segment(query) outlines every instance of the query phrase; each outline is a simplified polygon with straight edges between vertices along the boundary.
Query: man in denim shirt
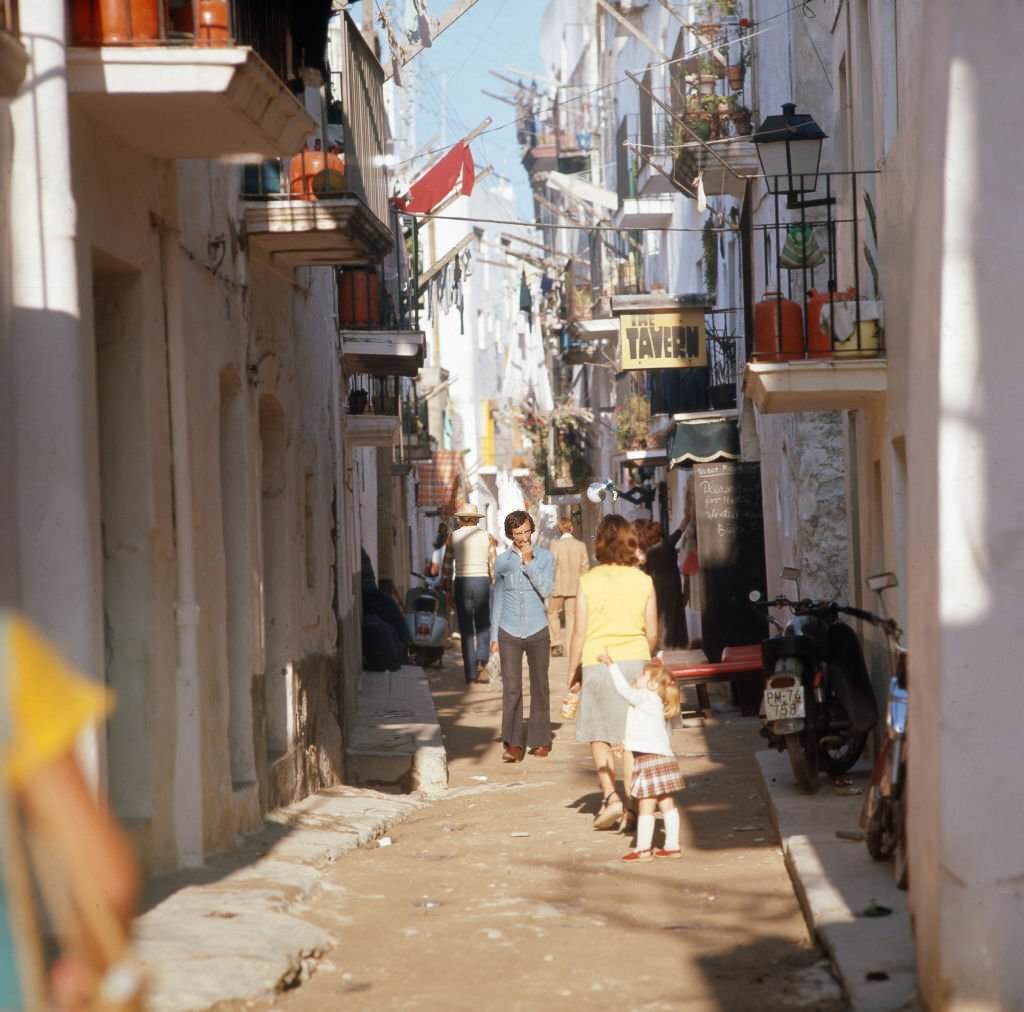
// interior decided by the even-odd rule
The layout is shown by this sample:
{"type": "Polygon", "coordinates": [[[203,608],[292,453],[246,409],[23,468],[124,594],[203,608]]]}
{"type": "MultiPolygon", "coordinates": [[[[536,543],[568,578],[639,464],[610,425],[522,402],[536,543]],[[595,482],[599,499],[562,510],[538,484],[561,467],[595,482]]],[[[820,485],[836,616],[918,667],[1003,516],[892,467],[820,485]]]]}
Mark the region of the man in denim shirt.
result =
{"type": "Polygon", "coordinates": [[[554,582],[554,558],[548,550],[533,547],[534,522],[528,513],[517,509],[504,518],[505,535],[513,541],[512,547],[498,556],[496,561],[492,629],[497,630],[490,644],[490,652],[499,652],[503,682],[502,757],[505,762],[518,762],[524,758],[524,743],[533,755],[545,758],[551,751],[551,731],[548,675],[550,643],[546,606],[554,582]],[[525,653],[529,668],[531,704],[525,744],[523,730],[523,657],[525,653]]]}

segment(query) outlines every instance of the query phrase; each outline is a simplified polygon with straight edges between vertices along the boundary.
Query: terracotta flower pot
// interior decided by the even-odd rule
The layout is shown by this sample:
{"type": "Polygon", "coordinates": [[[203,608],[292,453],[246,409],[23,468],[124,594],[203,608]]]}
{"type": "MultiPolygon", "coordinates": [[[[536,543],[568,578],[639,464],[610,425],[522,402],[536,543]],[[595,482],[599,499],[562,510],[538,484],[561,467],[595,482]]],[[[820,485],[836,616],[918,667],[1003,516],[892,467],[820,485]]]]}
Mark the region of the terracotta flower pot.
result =
{"type": "Polygon", "coordinates": [[[729,87],[733,90],[740,90],[743,88],[745,76],[745,66],[741,64],[730,65],[727,69],[727,76],[729,87]]]}

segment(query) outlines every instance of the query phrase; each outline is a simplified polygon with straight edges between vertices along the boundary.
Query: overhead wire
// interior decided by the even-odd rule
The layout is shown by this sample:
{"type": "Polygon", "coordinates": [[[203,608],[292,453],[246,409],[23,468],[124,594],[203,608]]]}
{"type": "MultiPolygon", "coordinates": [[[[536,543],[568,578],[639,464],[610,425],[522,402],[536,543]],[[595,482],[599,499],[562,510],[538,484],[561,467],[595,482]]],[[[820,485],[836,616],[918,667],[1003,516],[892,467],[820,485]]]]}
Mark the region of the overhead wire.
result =
{"type": "MultiPolygon", "coordinates": [[[[799,8],[806,17],[816,17],[811,6],[813,0],[798,0],[789,7],[758,22],[756,28],[744,35],[738,35],[734,41],[742,43],[757,37],[772,29],[768,29],[761,27],[784,16],[799,8]]],[[[688,61],[707,53],[716,48],[713,44],[707,44],[688,51],[681,56],[648,65],[652,69],[688,61]]],[[[560,100],[561,107],[584,99],[627,82],[627,78],[623,77],[611,82],[596,86],[581,94],[560,100]]],[[[520,119],[516,118],[507,122],[495,125],[480,133],[478,137],[517,125],[520,119]]],[[[442,147],[422,154],[430,155],[444,152],[448,149],[442,147]]],[[[558,87],[569,87],[567,84],[558,87]]]]}

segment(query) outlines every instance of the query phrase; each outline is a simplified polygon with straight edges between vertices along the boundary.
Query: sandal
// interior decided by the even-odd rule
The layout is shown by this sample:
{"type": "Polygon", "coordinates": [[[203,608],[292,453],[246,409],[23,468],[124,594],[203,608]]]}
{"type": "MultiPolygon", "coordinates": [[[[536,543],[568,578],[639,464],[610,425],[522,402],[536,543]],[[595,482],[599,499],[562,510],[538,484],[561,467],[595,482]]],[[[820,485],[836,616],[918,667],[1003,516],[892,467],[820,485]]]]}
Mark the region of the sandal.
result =
{"type": "Polygon", "coordinates": [[[651,848],[643,850],[633,850],[622,856],[620,860],[629,863],[644,863],[654,860],[654,854],[651,848]]]}
{"type": "Polygon", "coordinates": [[[623,815],[623,809],[622,802],[616,792],[612,792],[603,799],[601,807],[593,821],[593,829],[598,830],[610,829],[618,823],[623,815]]]}
{"type": "Polygon", "coordinates": [[[630,834],[635,832],[637,817],[636,812],[629,808],[626,808],[618,824],[617,828],[618,832],[630,834]]]}

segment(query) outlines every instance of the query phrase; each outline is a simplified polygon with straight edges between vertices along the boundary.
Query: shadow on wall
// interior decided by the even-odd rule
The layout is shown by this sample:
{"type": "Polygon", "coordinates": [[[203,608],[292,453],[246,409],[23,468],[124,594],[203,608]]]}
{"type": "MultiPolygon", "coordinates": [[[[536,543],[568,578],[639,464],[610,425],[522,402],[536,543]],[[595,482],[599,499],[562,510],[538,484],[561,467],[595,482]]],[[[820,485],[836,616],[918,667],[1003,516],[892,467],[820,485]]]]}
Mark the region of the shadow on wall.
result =
{"type": "Polygon", "coordinates": [[[291,706],[291,719],[294,730],[291,749],[269,762],[266,800],[269,810],[289,804],[324,788],[344,783],[344,757],[342,680],[344,671],[338,658],[321,654],[307,656],[293,666],[294,690],[291,706]]]}

